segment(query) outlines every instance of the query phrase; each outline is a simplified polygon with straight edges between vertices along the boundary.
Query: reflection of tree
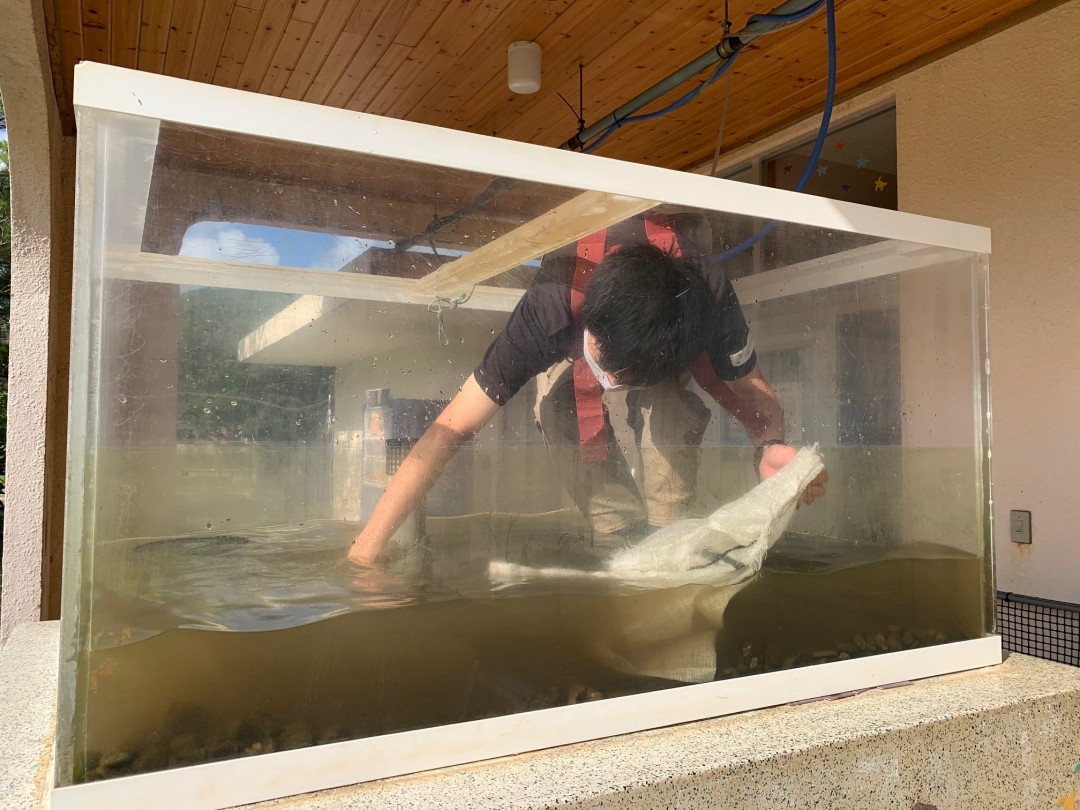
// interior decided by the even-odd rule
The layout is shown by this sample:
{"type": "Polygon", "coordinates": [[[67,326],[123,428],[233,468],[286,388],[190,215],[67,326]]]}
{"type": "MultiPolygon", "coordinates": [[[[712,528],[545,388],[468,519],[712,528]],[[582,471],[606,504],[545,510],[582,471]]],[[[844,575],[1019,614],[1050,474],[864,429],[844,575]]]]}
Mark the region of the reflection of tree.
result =
{"type": "Polygon", "coordinates": [[[238,346],[243,338],[292,301],[293,297],[255,291],[203,288],[182,294],[182,321],[179,358],[179,388],[177,439],[188,440],[298,442],[322,438],[327,430],[332,386],[332,369],[313,366],[264,365],[238,362],[238,346]]]}

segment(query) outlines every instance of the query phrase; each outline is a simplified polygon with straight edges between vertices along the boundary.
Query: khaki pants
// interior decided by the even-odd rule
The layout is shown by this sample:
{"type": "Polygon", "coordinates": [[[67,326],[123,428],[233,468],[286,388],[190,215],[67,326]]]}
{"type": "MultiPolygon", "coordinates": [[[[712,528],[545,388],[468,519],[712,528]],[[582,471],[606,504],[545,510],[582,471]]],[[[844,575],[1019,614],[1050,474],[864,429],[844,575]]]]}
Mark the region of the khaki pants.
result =
{"type": "Polygon", "coordinates": [[[563,484],[591,524],[595,534],[611,535],[639,525],[663,526],[687,516],[696,485],[700,444],[711,413],[697,395],[686,388],[690,374],[646,388],[604,392],[606,461],[587,465],[581,462],[571,360],[563,360],[538,377],[535,416],[563,484]]]}

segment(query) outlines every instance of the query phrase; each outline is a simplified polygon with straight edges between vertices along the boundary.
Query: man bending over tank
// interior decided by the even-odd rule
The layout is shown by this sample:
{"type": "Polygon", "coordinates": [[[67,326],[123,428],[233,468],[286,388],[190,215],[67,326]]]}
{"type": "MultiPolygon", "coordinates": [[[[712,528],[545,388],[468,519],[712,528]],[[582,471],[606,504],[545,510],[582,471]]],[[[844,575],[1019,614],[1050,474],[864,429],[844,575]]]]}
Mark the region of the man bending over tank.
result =
{"type": "MultiPolygon", "coordinates": [[[[537,281],[526,292],[478,366],[401,465],[348,554],[353,561],[372,565],[390,538],[419,503],[462,443],[469,440],[533,377],[537,377],[536,420],[564,485],[592,526],[594,551],[603,553],[644,537],[653,529],[688,516],[697,480],[699,446],[712,412],[689,386],[691,377],[741,422],[755,446],[755,470],[763,480],[784,466],[797,451],[785,443],[782,406],[758,369],[751,335],[731,285],[710,260],[711,238],[707,222],[700,216],[667,217],[651,214],[631,219],[544,257],[537,281]]],[[[801,498],[807,504],[824,494],[827,474],[822,472],[801,498]]]]}

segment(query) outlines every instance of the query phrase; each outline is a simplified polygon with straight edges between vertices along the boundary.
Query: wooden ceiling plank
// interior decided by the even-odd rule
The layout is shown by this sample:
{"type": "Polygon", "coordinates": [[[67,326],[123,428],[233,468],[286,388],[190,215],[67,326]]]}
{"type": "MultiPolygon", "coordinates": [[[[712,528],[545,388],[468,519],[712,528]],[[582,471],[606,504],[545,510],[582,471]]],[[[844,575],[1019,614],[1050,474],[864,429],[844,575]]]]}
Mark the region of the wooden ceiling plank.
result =
{"type": "Polygon", "coordinates": [[[319,71],[328,58],[347,21],[352,17],[356,6],[356,0],[335,0],[324,7],[294,69],[291,73],[281,95],[293,99],[302,99],[319,71]]]}
{"type": "Polygon", "coordinates": [[[415,7],[419,0],[389,0],[383,3],[374,19],[365,14],[366,28],[349,31],[362,37],[362,41],[337,79],[333,82],[320,102],[335,107],[344,107],[352,97],[378,60],[379,56],[392,42],[394,37],[408,15],[415,7]]]}
{"type": "MultiPolygon", "coordinates": [[[[416,4],[402,22],[397,31],[393,34],[390,45],[384,48],[350,99],[343,106],[358,111],[369,111],[370,103],[400,67],[408,60],[412,59],[419,41],[432,27],[440,12],[447,5],[448,0],[417,0],[416,4]]],[[[449,0],[451,4],[459,0],[449,0]]]]}
{"type": "Polygon", "coordinates": [[[237,87],[244,90],[257,91],[262,83],[287,26],[295,0],[267,0],[260,15],[258,25],[242,67],[237,87]]]}
{"type": "Polygon", "coordinates": [[[417,280],[413,292],[418,295],[453,295],[587,235],[654,207],[654,201],[590,191],[582,194],[528,222],[518,228],[417,280]]]}
{"type": "Polygon", "coordinates": [[[459,58],[457,69],[444,73],[410,109],[406,110],[402,116],[408,120],[419,120],[431,123],[441,123],[442,117],[461,104],[468,95],[465,85],[482,86],[496,76],[505,76],[506,64],[506,48],[510,42],[521,40],[533,40],[572,4],[574,0],[520,0],[518,4],[504,8],[501,14],[459,58]],[[520,13],[511,13],[520,8],[520,13]]]}
{"type": "Polygon", "coordinates": [[[458,3],[450,3],[431,27],[429,34],[413,50],[408,60],[393,75],[368,106],[368,112],[402,119],[414,106],[415,101],[424,96],[432,85],[455,68],[464,69],[468,62],[463,57],[470,47],[499,16],[503,9],[494,4],[483,4],[463,18],[458,3]]]}
{"type": "Polygon", "coordinates": [[[82,0],[81,8],[82,14],[83,58],[89,60],[105,64],[110,63],[111,56],[110,37],[110,5],[109,0],[82,0]]]}
{"type": "Polygon", "coordinates": [[[164,67],[164,74],[184,79],[189,75],[198,31],[204,7],[204,0],[179,0],[179,2],[174,2],[170,17],[170,28],[166,48],[164,67]]]}
{"type": "Polygon", "coordinates": [[[259,92],[275,96],[281,95],[299,59],[314,28],[313,23],[293,18],[286,25],[284,34],[274,55],[270,66],[260,87],[259,92]]]}
{"type": "Polygon", "coordinates": [[[245,0],[249,5],[238,5],[234,6],[213,77],[213,84],[228,87],[236,87],[259,22],[262,9],[262,0],[245,0]]]}
{"type": "Polygon", "coordinates": [[[356,57],[368,34],[385,10],[389,0],[363,0],[347,20],[328,55],[316,73],[309,87],[302,96],[303,100],[315,103],[326,103],[326,99],[337,85],[356,57]]]}
{"type": "Polygon", "coordinates": [[[435,21],[441,18],[444,12],[449,10],[459,19],[465,19],[477,12],[471,5],[472,0],[417,0],[414,7],[406,17],[393,37],[393,43],[410,48],[416,48],[433,28],[435,21]]]}
{"type": "Polygon", "coordinates": [[[384,28],[396,28],[395,24],[400,23],[404,13],[403,4],[394,0],[384,0],[378,4],[361,3],[360,13],[351,18],[346,30],[349,34],[349,42],[357,42],[356,48],[346,59],[336,78],[327,76],[331,80],[322,87],[323,73],[322,69],[305,98],[306,102],[314,102],[332,107],[340,107],[346,104],[377,60],[379,52],[392,40],[384,28]]]}
{"type": "Polygon", "coordinates": [[[326,4],[326,0],[297,0],[291,16],[295,20],[308,23],[314,25],[317,21],[324,10],[326,4]]]}
{"type": "Polygon", "coordinates": [[[208,0],[200,20],[194,44],[193,54],[188,78],[210,84],[213,79],[234,7],[234,0],[208,0]]]}
{"type": "Polygon", "coordinates": [[[362,83],[354,95],[346,104],[346,108],[362,112],[368,112],[371,99],[409,57],[412,52],[412,48],[392,41],[382,52],[377,62],[366,75],[362,83]]]}
{"type": "Polygon", "coordinates": [[[143,0],[118,0],[112,3],[110,26],[111,64],[132,69],[137,67],[139,54],[143,0]]]}
{"type": "MultiPolygon", "coordinates": [[[[634,4],[598,0],[290,0],[290,13],[272,47],[256,50],[263,70],[250,77],[264,91],[371,110],[388,115],[557,146],[574,130],[574,117],[553,90],[577,105],[577,60],[586,59],[586,117],[594,120],[695,56],[718,39],[720,18],[715,0],[635,0],[634,4]],[[516,39],[533,39],[545,46],[544,91],[534,96],[516,96],[505,87],[505,45],[516,39]],[[710,32],[706,39],[695,39],[701,29],[710,32]]],[[[237,83],[260,30],[243,18],[265,13],[267,0],[35,0],[43,4],[60,113],[71,127],[70,76],[81,57],[195,78],[211,74],[215,83],[237,83]]],[[[934,4],[889,2],[885,0],[843,0],[838,9],[840,52],[839,93],[850,93],[1002,20],[1037,4],[1037,0],[941,0],[934,4]]],[[[824,14],[802,25],[764,38],[743,54],[734,70],[724,145],[730,149],[762,132],[819,111],[825,84],[824,14]]],[[[610,139],[599,153],[678,169],[700,164],[711,156],[724,96],[719,85],[679,111],[656,121],[638,124],[610,139]]],[[[746,0],[734,10],[738,30],[756,3],[746,0]]],[[[670,98],[694,86],[691,81],[670,98]]]]}
{"type": "Polygon", "coordinates": [[[303,100],[310,103],[323,104],[328,96],[338,84],[340,79],[356,57],[363,42],[363,37],[344,30],[336,39],[327,57],[321,65],[302,95],[303,100]]]}
{"type": "Polygon", "coordinates": [[[159,74],[164,71],[166,49],[169,36],[170,17],[174,0],[151,0],[143,3],[137,65],[138,69],[159,74]]]}

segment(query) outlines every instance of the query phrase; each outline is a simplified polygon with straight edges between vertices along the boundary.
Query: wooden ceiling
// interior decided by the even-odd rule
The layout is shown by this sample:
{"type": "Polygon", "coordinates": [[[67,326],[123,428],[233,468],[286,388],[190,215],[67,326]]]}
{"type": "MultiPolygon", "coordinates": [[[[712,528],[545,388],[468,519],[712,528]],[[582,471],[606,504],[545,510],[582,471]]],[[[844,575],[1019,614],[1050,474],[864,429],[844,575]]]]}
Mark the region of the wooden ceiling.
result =
{"type": "MultiPolygon", "coordinates": [[[[75,131],[70,88],[75,63],[91,60],[274,95],[551,146],[560,145],[577,131],[576,117],[557,93],[578,107],[579,63],[584,65],[584,118],[590,124],[716,44],[722,36],[724,0],[188,0],[38,0],[44,7],[55,87],[66,132],[75,131]],[[515,95],[506,86],[506,47],[515,40],[534,40],[543,46],[543,88],[532,96],[515,95]]],[[[838,90],[842,95],[1022,12],[1037,0],[837,0],[838,90]]],[[[745,49],[733,68],[724,148],[730,148],[821,108],[824,97],[827,58],[824,11],[802,24],[764,37],[745,49]]],[[[629,126],[608,140],[597,153],[621,159],[680,169],[699,165],[713,155],[726,86],[721,80],[670,116],[629,126]]],[[[780,0],[729,0],[734,32],[742,28],[750,14],[770,11],[780,0]]]]}

